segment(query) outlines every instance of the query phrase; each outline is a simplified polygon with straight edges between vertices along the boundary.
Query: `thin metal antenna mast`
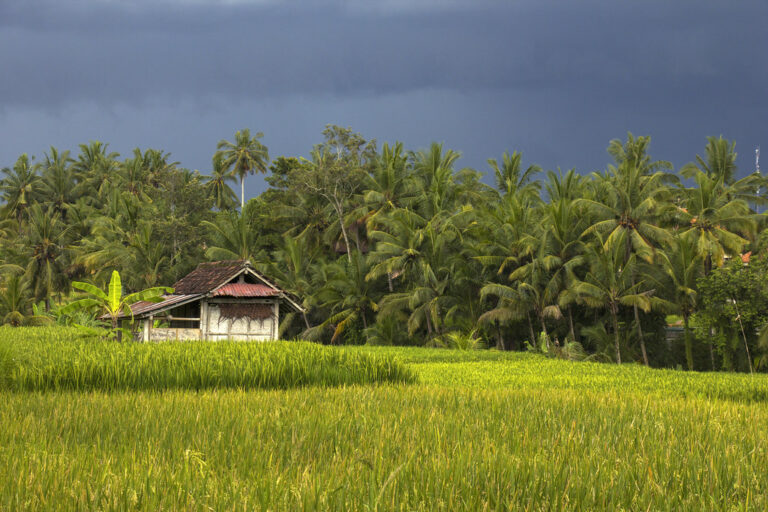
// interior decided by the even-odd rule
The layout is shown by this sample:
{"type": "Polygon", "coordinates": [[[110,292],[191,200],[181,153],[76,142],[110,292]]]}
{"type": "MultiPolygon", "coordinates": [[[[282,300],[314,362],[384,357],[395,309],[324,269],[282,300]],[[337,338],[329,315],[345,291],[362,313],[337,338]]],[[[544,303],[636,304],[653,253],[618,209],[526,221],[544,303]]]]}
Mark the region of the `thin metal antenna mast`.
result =
{"type": "MultiPolygon", "coordinates": [[[[759,176],[760,174],[759,162],[760,152],[760,147],[758,146],[755,150],[755,171],[759,176]]],[[[760,186],[758,185],[756,193],[759,199],[760,191],[760,186]]],[[[759,213],[759,207],[757,204],[755,209],[756,213],[759,213]]]]}

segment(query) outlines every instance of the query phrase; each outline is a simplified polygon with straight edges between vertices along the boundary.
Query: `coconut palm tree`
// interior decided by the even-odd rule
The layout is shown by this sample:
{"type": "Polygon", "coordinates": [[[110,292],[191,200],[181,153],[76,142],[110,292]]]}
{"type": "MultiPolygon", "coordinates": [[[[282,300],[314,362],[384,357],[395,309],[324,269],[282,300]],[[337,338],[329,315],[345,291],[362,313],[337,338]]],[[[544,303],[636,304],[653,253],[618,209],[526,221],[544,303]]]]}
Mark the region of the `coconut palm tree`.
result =
{"type": "Polygon", "coordinates": [[[213,157],[211,175],[207,177],[206,187],[213,198],[214,205],[219,211],[230,209],[236,205],[236,195],[227,183],[236,180],[223,164],[223,155],[218,153],[213,157]]]}
{"type": "Polygon", "coordinates": [[[213,222],[204,221],[200,224],[209,228],[212,244],[206,251],[206,256],[212,260],[249,260],[253,262],[259,262],[265,259],[263,252],[258,246],[257,239],[257,233],[251,229],[246,213],[240,213],[236,211],[220,212],[213,222]]]}
{"type": "Polygon", "coordinates": [[[690,318],[696,309],[697,281],[702,274],[702,259],[696,250],[695,241],[690,237],[685,237],[677,234],[667,249],[659,252],[661,265],[654,265],[646,270],[646,274],[657,290],[657,295],[664,298],[671,311],[683,316],[684,332],[684,339],[687,365],[689,370],[694,369],[692,334],[689,324],[690,318]]]}
{"type": "Polygon", "coordinates": [[[15,274],[6,278],[0,287],[0,323],[13,326],[13,327],[24,325],[29,321],[32,310],[32,306],[34,302],[28,281],[22,276],[15,274]]]}
{"type": "Polygon", "coordinates": [[[318,306],[330,309],[330,314],[326,321],[314,329],[318,330],[330,325],[334,330],[330,343],[337,343],[342,335],[359,321],[362,325],[362,332],[365,337],[369,324],[370,316],[374,314],[378,308],[377,303],[378,297],[375,288],[375,283],[366,279],[368,268],[365,256],[358,251],[353,251],[351,261],[342,259],[328,265],[327,275],[330,277],[316,294],[318,306]]]}
{"type": "MultiPolygon", "coordinates": [[[[282,248],[275,251],[269,261],[257,266],[277,282],[278,286],[302,299],[302,306],[306,309],[301,313],[306,329],[312,328],[306,311],[310,309],[314,303],[314,296],[320,284],[313,279],[313,267],[319,260],[319,248],[304,236],[295,237],[287,234],[283,236],[282,248]]],[[[295,314],[291,312],[284,318],[280,328],[281,332],[288,328],[295,314]]]]}
{"type": "Polygon", "coordinates": [[[233,176],[239,177],[241,186],[241,210],[244,209],[244,180],[247,174],[254,174],[255,172],[266,173],[267,167],[269,161],[268,150],[258,139],[263,138],[263,133],[259,132],[252,137],[248,128],[236,132],[234,142],[222,140],[218,143],[216,155],[220,155],[222,167],[230,170],[233,176]]]}
{"type": "Polygon", "coordinates": [[[73,165],[73,170],[77,183],[75,191],[76,195],[89,197],[97,205],[101,205],[106,199],[110,191],[110,187],[117,178],[119,164],[116,159],[120,156],[117,152],[107,152],[108,144],[104,144],[98,141],[92,141],[87,145],[83,144],[79,145],[80,151],[77,161],[73,165]]]}
{"type": "Polygon", "coordinates": [[[764,187],[764,179],[756,172],[737,180],[737,174],[735,142],[727,140],[721,137],[707,137],[707,143],[705,147],[705,158],[696,154],[696,160],[683,166],[680,172],[686,178],[695,178],[700,172],[716,182],[721,182],[727,189],[729,199],[741,199],[749,203],[765,206],[768,202],[759,192],[760,187],[764,187]]]}
{"type": "Polygon", "coordinates": [[[621,307],[637,307],[645,312],[651,311],[651,292],[643,289],[643,282],[636,279],[637,256],[633,253],[626,260],[623,244],[616,243],[609,247],[602,243],[588,249],[587,253],[590,267],[583,280],[575,280],[572,291],[579,297],[579,301],[589,307],[606,310],[611,315],[617,363],[621,364],[621,355],[618,316],[621,307]]]}
{"type": "Polygon", "coordinates": [[[694,177],[697,187],[685,191],[684,207],[676,207],[675,212],[681,231],[681,236],[690,239],[695,246],[697,254],[702,257],[705,275],[709,275],[713,266],[721,267],[726,256],[738,257],[757,228],[746,200],[733,198],[724,182],[723,177],[710,176],[700,170],[694,177]]]}
{"type": "Polygon", "coordinates": [[[532,165],[523,170],[521,165],[522,153],[516,151],[510,156],[507,152],[503,153],[501,165],[494,159],[489,159],[488,163],[494,172],[497,190],[504,195],[516,194],[520,194],[524,197],[537,197],[541,185],[536,181],[532,181],[537,173],[541,172],[541,168],[537,165],[532,165]]]}
{"type": "Polygon", "coordinates": [[[51,147],[49,152],[45,154],[44,160],[41,165],[42,171],[42,178],[40,183],[39,192],[40,201],[58,213],[66,220],[67,210],[76,201],[77,197],[74,190],[75,186],[75,178],[71,165],[73,161],[69,151],[59,152],[55,147],[51,147]]]}
{"type": "Polygon", "coordinates": [[[370,171],[363,177],[362,184],[362,206],[353,213],[357,217],[365,217],[368,229],[375,229],[378,218],[395,209],[412,206],[417,189],[413,173],[401,142],[397,142],[393,147],[385,143],[382,147],[381,152],[370,171]]]}
{"type": "Polygon", "coordinates": [[[47,212],[37,203],[30,210],[29,230],[25,244],[29,252],[28,263],[26,269],[26,275],[29,280],[36,300],[45,300],[46,311],[50,311],[51,297],[54,293],[68,289],[68,282],[64,273],[66,267],[67,229],[58,213],[47,212]]]}
{"type": "Polygon", "coordinates": [[[5,176],[0,182],[0,191],[2,191],[2,197],[8,215],[16,218],[20,231],[21,229],[22,221],[28,208],[33,204],[35,195],[40,184],[40,180],[35,167],[30,164],[30,160],[27,154],[22,154],[17,160],[12,168],[3,168],[2,172],[5,176]]]}
{"type": "MultiPolygon", "coordinates": [[[[646,262],[653,261],[657,249],[670,238],[669,232],[660,225],[661,216],[669,207],[668,197],[669,189],[664,184],[675,180],[664,170],[672,168],[670,163],[663,161],[652,161],[647,153],[650,137],[634,137],[630,132],[625,144],[618,140],[612,140],[607,151],[616,159],[616,165],[610,165],[605,174],[593,173],[596,190],[596,199],[583,198],[576,202],[590,217],[596,220],[584,231],[584,235],[599,234],[606,251],[610,251],[619,241],[623,244],[624,260],[628,261],[633,253],[646,262]]],[[[649,365],[638,307],[633,307],[640,345],[645,365],[649,365]]]]}

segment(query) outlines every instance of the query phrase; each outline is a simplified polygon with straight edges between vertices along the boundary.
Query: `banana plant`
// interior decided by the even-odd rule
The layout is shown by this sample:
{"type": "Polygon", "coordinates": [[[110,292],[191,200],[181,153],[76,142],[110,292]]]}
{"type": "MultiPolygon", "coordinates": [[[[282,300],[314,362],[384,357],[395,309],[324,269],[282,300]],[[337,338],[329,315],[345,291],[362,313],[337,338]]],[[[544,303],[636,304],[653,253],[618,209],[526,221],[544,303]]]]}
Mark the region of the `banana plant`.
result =
{"type": "Polygon", "coordinates": [[[117,270],[113,270],[106,292],[89,283],[75,281],[71,284],[75,288],[88,293],[90,297],[82,298],[71,303],[61,309],[61,314],[66,314],[80,310],[86,310],[97,311],[110,319],[112,329],[118,339],[121,337],[118,328],[120,315],[130,316],[133,322],[133,314],[130,306],[138,301],[155,302],[162,302],[164,293],[173,293],[174,289],[169,287],[154,287],[123,296],[122,291],[122,285],[120,276],[117,270]]]}

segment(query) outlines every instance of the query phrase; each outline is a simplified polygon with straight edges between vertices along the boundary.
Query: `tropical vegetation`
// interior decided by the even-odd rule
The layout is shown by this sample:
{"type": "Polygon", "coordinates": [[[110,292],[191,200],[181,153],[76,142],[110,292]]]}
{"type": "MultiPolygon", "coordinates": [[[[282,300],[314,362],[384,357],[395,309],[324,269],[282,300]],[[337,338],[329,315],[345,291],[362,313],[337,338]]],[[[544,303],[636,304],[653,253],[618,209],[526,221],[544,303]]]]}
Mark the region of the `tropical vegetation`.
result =
{"type": "Polygon", "coordinates": [[[768,242],[763,211],[767,188],[760,174],[737,169],[734,141],[710,137],[702,151],[676,173],[671,164],[651,157],[650,137],[629,135],[609,142],[608,155],[612,162],[605,169],[552,171],[525,162],[519,151],[489,159],[487,169],[460,168],[460,153],[437,143],[409,151],[402,142],[380,145],[347,128],[328,126],[320,143],[308,149],[307,157],[279,156],[270,161],[265,135],[244,129],[213,147],[210,170],[188,171],[161,149],[136,150],[124,158],[99,141],[81,145],[75,153],[53,147],[38,158],[23,154],[0,173],[0,322],[15,326],[42,323],[74,324],[88,320],[64,305],[84,299],[80,292],[106,289],[114,270],[122,276],[121,296],[172,284],[204,260],[247,259],[300,299],[308,312],[282,315],[281,336],[339,344],[493,347],[500,350],[528,350],[614,362],[636,361],[649,366],[703,370],[765,371],[768,367],[768,345],[759,334],[768,322],[761,304],[766,293],[765,262],[768,242]],[[245,179],[256,172],[264,174],[266,190],[245,202],[245,179]],[[239,181],[240,195],[229,187],[239,181]]]}

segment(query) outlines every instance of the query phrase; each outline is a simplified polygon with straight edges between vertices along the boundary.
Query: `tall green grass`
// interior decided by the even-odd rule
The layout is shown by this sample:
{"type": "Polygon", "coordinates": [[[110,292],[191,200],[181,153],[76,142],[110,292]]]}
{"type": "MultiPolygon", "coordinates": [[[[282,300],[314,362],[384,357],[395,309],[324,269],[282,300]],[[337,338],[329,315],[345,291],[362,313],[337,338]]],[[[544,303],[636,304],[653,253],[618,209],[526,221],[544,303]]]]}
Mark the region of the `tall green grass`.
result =
{"type": "Polygon", "coordinates": [[[568,390],[503,390],[397,386],[309,388],[280,391],[230,391],[146,393],[0,393],[0,510],[435,510],[458,511],[502,510],[768,510],[768,410],[763,405],[676,398],[669,399],[612,392],[575,392],[568,390]]]}
{"type": "Polygon", "coordinates": [[[18,391],[50,391],[65,390],[94,391],[189,389],[198,390],[215,388],[280,389],[313,385],[330,386],[392,382],[411,382],[415,380],[413,372],[390,356],[346,352],[306,342],[205,342],[159,343],[120,343],[112,341],[78,340],[71,331],[55,330],[42,328],[20,331],[0,330],[0,352],[5,363],[0,362],[5,374],[0,380],[0,387],[18,391]]]}

